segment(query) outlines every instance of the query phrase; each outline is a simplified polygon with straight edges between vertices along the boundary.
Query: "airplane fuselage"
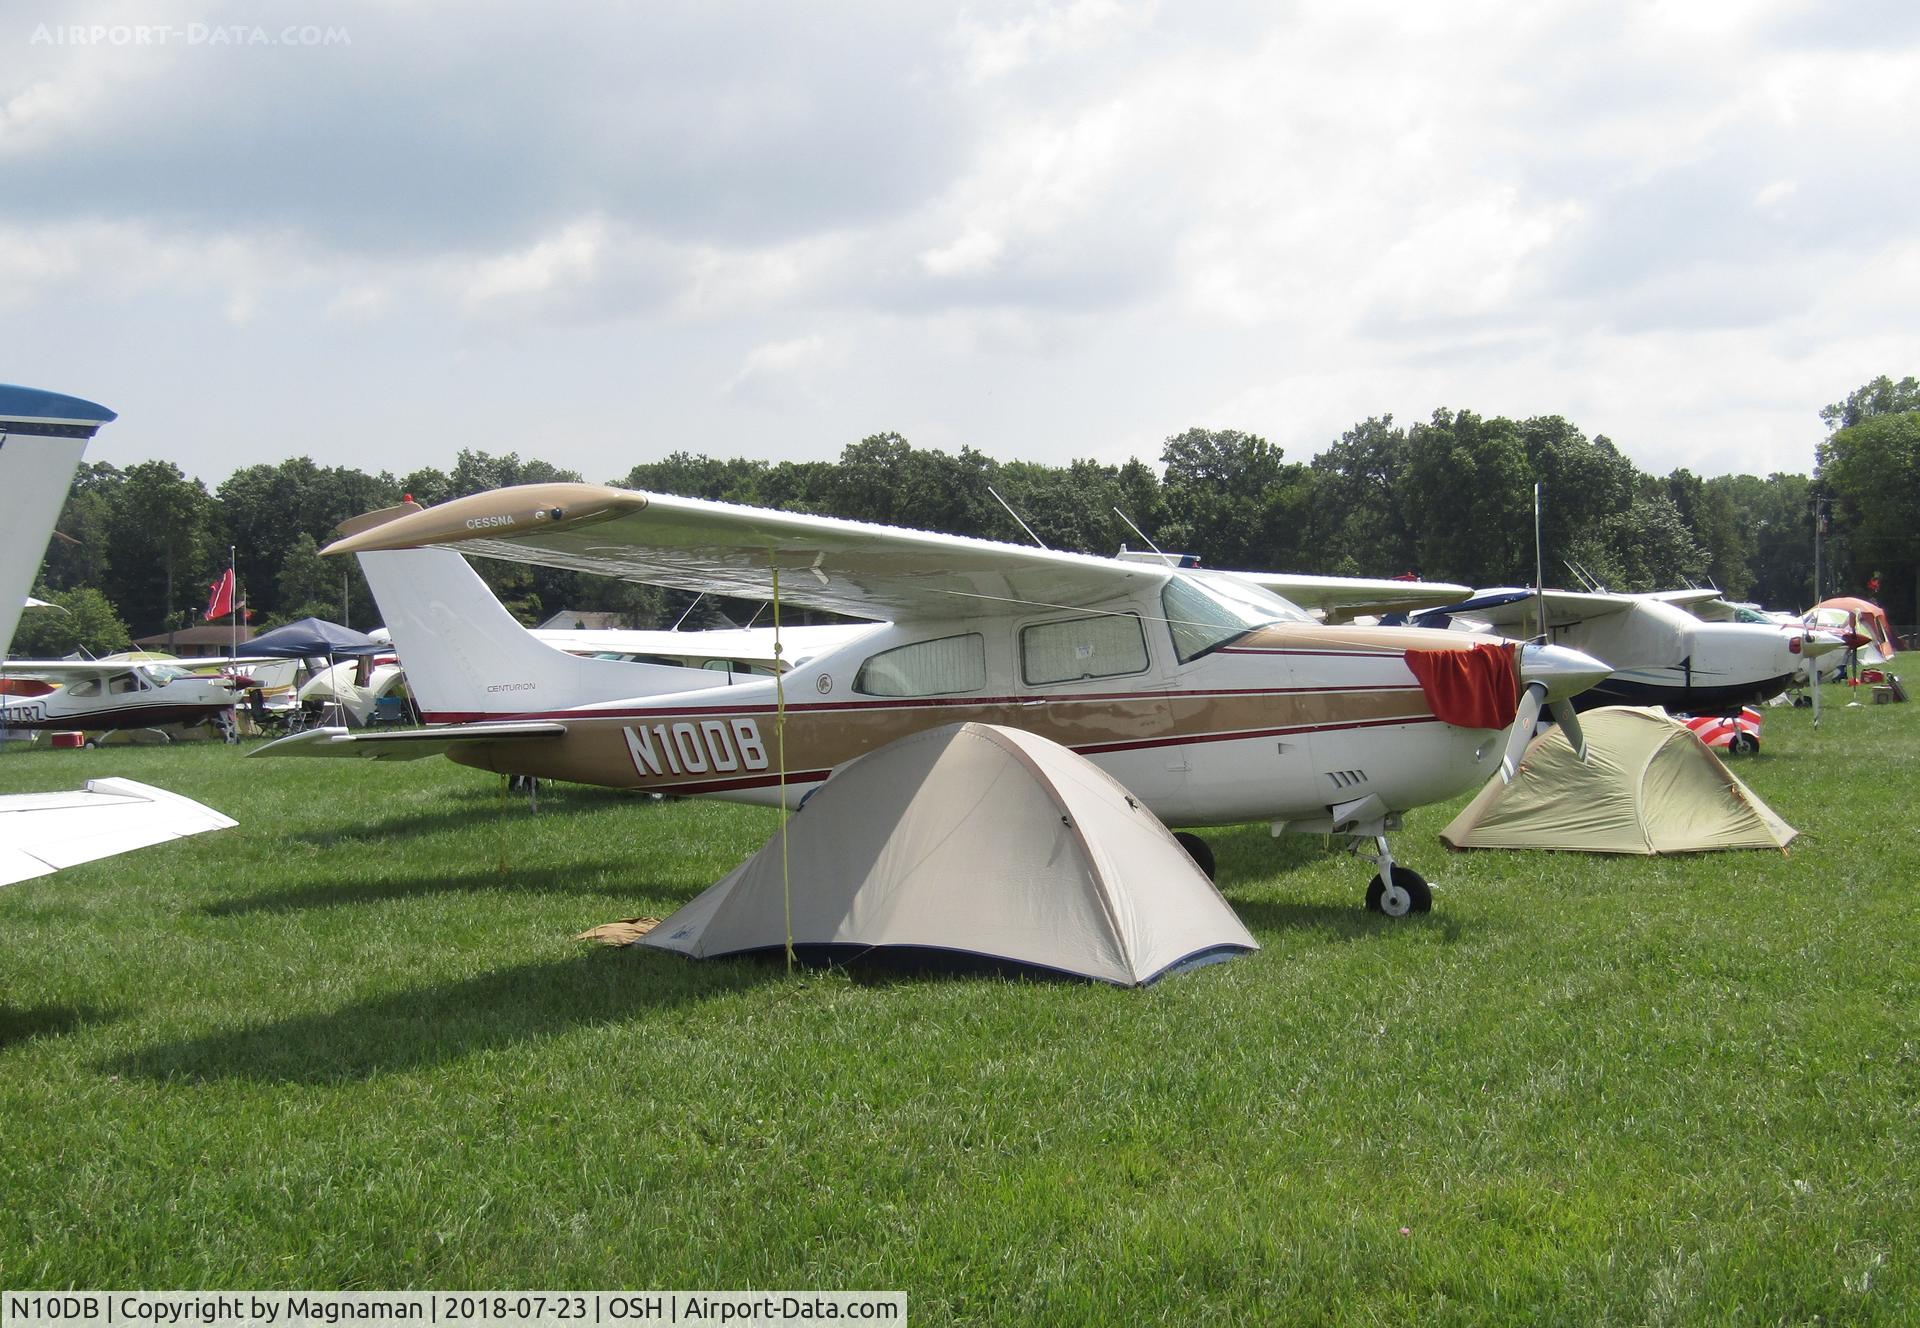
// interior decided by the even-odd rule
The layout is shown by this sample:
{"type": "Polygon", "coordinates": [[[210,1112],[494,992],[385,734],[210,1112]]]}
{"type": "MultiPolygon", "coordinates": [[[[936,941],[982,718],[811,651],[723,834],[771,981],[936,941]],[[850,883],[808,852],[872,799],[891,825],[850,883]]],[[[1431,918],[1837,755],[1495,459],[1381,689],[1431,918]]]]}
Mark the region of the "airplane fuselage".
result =
{"type": "Polygon", "coordinates": [[[1406,648],[1457,650],[1467,646],[1455,635],[1418,629],[1329,628],[1310,623],[1271,625],[1182,663],[1160,624],[1143,623],[1140,667],[1102,677],[1036,683],[1026,672],[1036,657],[1020,649],[1025,623],[969,620],[942,627],[887,628],[797,667],[784,679],[784,706],[772,680],[557,710],[427,713],[430,723],[562,718],[568,733],[549,742],[464,742],[447,751],[459,763],[497,772],[774,805],[791,802],[850,760],[919,730],[964,720],[1034,730],[1094,760],[1172,825],[1204,825],[1260,819],[1300,823],[1326,817],[1329,807],[1374,796],[1395,811],[1452,796],[1485,781],[1500,761],[1499,732],[1442,723],[1404,661],[1406,648]],[[902,696],[876,694],[870,666],[875,657],[957,641],[975,646],[983,672],[963,694],[902,696]]]}
{"type": "Polygon", "coordinates": [[[207,723],[235,704],[230,691],[216,683],[193,678],[161,682],[138,670],[107,677],[70,682],[39,696],[0,694],[0,728],[22,731],[106,731],[207,723]]]}

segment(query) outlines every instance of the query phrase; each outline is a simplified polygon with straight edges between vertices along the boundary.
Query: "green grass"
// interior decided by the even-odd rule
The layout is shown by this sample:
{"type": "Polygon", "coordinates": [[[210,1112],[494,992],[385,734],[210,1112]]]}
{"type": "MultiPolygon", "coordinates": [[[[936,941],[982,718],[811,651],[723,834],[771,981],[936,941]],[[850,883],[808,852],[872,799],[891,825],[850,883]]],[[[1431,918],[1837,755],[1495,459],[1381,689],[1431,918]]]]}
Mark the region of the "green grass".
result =
{"type": "Polygon", "coordinates": [[[778,818],[759,810],[555,788],[534,816],[493,779],[437,760],[401,765],[245,762],[218,746],[0,756],[0,791],[60,787],[114,772],[166,785],[228,811],[242,827],[0,890],[0,1286],[906,1288],[914,1322],[1911,1323],[1920,1311],[1920,906],[1911,789],[1920,748],[1920,706],[1831,706],[1817,734],[1806,711],[1768,711],[1765,752],[1736,768],[1803,836],[1790,855],[1744,853],[1661,860],[1445,852],[1435,834],[1460,804],[1415,814],[1395,851],[1439,883],[1432,916],[1394,922],[1358,909],[1366,868],[1313,842],[1242,826],[1215,833],[1222,886],[1265,950],[1143,990],[977,978],[861,978],[579,945],[575,931],[620,916],[674,909],[758,846],[778,818]]]}

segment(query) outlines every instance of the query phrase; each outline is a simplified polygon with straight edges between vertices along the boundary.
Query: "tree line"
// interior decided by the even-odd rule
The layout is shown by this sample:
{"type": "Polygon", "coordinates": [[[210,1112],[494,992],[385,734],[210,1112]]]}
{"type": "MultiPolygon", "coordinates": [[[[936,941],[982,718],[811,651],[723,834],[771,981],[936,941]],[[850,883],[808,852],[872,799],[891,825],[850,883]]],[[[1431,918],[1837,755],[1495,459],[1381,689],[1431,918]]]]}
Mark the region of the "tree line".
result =
{"type": "MultiPolygon", "coordinates": [[[[1734,598],[1799,609],[1814,601],[1814,527],[1824,521],[1821,593],[1878,593],[1897,621],[1911,621],[1920,577],[1920,383],[1879,378],[1821,412],[1829,433],[1817,449],[1815,474],[1697,476],[1682,468],[1660,477],[1642,472],[1604,435],[1590,437],[1559,415],[1516,420],[1447,409],[1407,426],[1386,415],[1357,424],[1311,461],[1288,461],[1279,446],[1246,431],[1193,429],[1166,439],[1158,465],[1080,460],[1063,466],[914,447],[896,432],[852,442],[834,462],[721,459],[681,450],[609,481],[619,486],[1023,543],[1031,538],[989,491],[997,491],[1048,548],[1110,554],[1143,531],[1162,549],[1197,553],[1209,567],[1370,576],[1411,574],[1477,586],[1530,583],[1534,576],[1533,484],[1541,484],[1548,584],[1577,584],[1575,573],[1616,591],[1712,583],[1734,598]]],[[[583,478],[546,460],[462,449],[452,468],[376,474],[301,458],[240,468],[212,489],[168,461],[82,464],[50,545],[37,592],[71,612],[28,615],[14,644],[19,655],[123,649],[130,639],[198,622],[208,587],[226,566],[230,547],[255,628],[311,615],[371,628],[379,614],[353,560],[322,560],[318,551],[342,520],[410,497],[426,505],[507,485],[583,478]]],[[[534,623],[563,610],[611,612],[626,626],[698,625],[743,619],[742,607],[574,573],[481,560],[479,570],[520,619],[534,623]]]]}

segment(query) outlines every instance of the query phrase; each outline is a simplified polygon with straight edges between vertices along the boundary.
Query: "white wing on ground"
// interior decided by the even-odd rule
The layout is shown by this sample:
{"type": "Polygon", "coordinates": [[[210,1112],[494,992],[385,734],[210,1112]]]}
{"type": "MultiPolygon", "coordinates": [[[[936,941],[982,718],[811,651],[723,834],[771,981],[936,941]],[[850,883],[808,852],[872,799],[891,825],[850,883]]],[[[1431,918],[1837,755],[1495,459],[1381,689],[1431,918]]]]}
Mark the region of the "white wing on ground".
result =
{"type": "Polygon", "coordinates": [[[125,778],[91,779],[82,790],[0,796],[0,887],[84,863],[175,839],[235,826],[237,822],[191,799],[125,778]]]}

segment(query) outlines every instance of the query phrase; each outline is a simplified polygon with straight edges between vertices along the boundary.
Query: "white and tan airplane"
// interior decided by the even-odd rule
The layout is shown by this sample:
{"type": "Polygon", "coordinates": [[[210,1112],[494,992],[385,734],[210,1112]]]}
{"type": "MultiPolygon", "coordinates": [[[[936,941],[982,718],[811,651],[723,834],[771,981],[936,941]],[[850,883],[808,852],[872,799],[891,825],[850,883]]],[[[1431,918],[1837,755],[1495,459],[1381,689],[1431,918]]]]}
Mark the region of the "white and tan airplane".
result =
{"type": "MultiPolygon", "coordinates": [[[[116,413],[93,402],[36,389],[0,384],[0,654],[4,654],[85,444],[116,413]]],[[[190,799],[126,779],[95,779],[79,790],[0,795],[0,887],[143,846],[233,825],[234,821],[190,799]]],[[[0,691],[0,700],[9,711],[24,699],[16,693],[0,691]]]]}
{"type": "Polygon", "coordinates": [[[974,719],[1040,732],[1093,759],[1175,827],[1266,820],[1275,828],[1347,835],[1378,864],[1367,903],[1394,916],[1430,907],[1428,883],[1393,860],[1385,838],[1406,809],[1472,789],[1528,739],[1543,705],[1570,719],[1569,698],[1605,674],[1604,665],[1565,648],[1476,642],[1448,632],[1324,626],[1281,598],[1232,576],[581,484],[505,488],[422,510],[409,504],[348,522],[329,554],[358,553],[430,728],[381,734],[320,729],[250,753],[405,759],[433,753],[499,773],[789,806],[851,759],[919,729],[974,719]],[[876,628],[775,678],[577,658],[540,643],[509,616],[457,550],[876,619],[876,628]]]}

